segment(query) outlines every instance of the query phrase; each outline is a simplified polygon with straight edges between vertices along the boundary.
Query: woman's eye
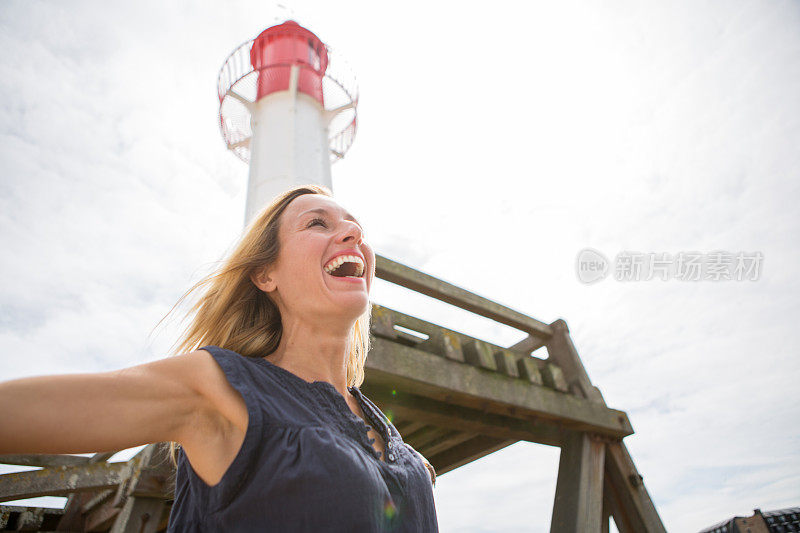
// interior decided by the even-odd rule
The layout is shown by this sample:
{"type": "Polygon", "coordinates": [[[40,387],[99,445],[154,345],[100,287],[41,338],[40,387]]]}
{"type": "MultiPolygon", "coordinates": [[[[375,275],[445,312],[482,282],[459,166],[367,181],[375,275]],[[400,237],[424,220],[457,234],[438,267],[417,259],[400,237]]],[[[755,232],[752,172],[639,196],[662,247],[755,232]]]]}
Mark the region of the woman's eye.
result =
{"type": "Polygon", "coordinates": [[[308,227],[310,227],[318,223],[325,227],[326,227],[326,225],[324,221],[322,219],[318,218],[314,218],[309,222],[308,227]]]}

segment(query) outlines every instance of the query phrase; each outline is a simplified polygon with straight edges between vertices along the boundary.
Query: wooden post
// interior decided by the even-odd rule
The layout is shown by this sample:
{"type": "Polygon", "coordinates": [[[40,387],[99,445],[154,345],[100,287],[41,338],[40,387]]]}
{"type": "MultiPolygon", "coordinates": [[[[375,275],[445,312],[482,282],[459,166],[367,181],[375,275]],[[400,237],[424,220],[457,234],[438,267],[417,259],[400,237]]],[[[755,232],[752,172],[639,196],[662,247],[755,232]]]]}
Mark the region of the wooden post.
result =
{"type": "Polygon", "coordinates": [[[110,506],[115,506],[121,504],[122,508],[110,530],[111,533],[155,533],[159,528],[167,499],[175,492],[170,480],[172,470],[167,455],[168,450],[167,443],[155,443],[147,446],[129,461],[131,476],[121,484],[110,506]]]}
{"type": "Polygon", "coordinates": [[[603,514],[603,480],[605,449],[604,440],[583,432],[565,432],[562,441],[556,490],[550,532],[555,533],[601,533],[603,514]]]}
{"type": "MultiPolygon", "coordinates": [[[[614,519],[620,533],[634,532],[661,533],[666,531],[649,494],[644,486],[642,477],[636,469],[625,444],[620,441],[609,443],[607,448],[606,469],[608,500],[607,505],[614,519]]],[[[571,339],[566,322],[560,319],[550,324],[553,334],[546,344],[549,356],[563,371],[565,379],[572,389],[576,389],[589,401],[603,405],[605,402],[598,388],[593,386],[571,339]]]]}
{"type": "Polygon", "coordinates": [[[159,526],[165,505],[165,500],[161,498],[139,497],[129,497],[125,503],[114,524],[109,533],[155,533],[159,526]]]}

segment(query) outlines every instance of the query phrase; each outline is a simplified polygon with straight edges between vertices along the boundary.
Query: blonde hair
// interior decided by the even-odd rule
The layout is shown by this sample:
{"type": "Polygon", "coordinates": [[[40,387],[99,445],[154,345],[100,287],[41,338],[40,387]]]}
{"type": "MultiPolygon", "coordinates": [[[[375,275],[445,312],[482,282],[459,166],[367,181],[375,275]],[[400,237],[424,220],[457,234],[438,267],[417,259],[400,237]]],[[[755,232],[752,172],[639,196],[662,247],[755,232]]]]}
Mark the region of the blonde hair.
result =
{"type": "MultiPolygon", "coordinates": [[[[282,333],[281,317],[278,308],[272,300],[252,282],[251,276],[257,269],[274,264],[279,257],[280,245],[278,237],[282,214],[291,201],[304,194],[318,194],[334,197],[327,187],[310,184],[292,188],[279,195],[256,216],[231,254],[215,272],[200,281],[187,291],[173,307],[170,313],[190,295],[202,290],[202,295],[187,313],[192,319],[173,349],[174,355],[195,351],[203,346],[212,345],[228,349],[247,357],[263,357],[275,351],[279,345],[282,333]]],[[[369,332],[372,304],[356,321],[349,335],[347,346],[346,371],[348,386],[360,386],[364,379],[364,366],[369,347],[369,332]]],[[[176,442],[170,445],[172,459],[176,463],[176,442]]]]}

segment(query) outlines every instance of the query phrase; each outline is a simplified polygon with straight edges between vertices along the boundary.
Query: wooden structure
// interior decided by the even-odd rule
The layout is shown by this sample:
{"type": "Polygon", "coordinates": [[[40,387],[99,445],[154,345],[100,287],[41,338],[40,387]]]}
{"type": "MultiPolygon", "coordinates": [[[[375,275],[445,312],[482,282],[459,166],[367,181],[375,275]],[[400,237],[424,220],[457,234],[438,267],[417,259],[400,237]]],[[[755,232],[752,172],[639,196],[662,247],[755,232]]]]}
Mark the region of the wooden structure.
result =
{"type": "MultiPolygon", "coordinates": [[[[378,256],[377,277],[523,331],[528,337],[511,347],[497,346],[381,306],[373,306],[372,343],[362,390],[390,417],[406,441],[428,458],[439,475],[521,440],[561,447],[561,454],[551,524],[551,532],[607,532],[611,516],[621,533],[664,532],[664,527],[622,439],[634,432],[624,412],[607,407],[599,390],[591,383],[562,319],[549,325],[401,264],[378,256]],[[548,357],[538,358],[531,354],[544,346],[548,357]]],[[[155,532],[165,530],[174,488],[174,472],[163,443],[148,445],[127,463],[106,463],[111,453],[99,453],[90,458],[64,455],[0,456],[0,462],[45,467],[40,470],[0,475],[0,502],[45,495],[69,496],[64,510],[0,506],[0,530],[155,532]]]]}

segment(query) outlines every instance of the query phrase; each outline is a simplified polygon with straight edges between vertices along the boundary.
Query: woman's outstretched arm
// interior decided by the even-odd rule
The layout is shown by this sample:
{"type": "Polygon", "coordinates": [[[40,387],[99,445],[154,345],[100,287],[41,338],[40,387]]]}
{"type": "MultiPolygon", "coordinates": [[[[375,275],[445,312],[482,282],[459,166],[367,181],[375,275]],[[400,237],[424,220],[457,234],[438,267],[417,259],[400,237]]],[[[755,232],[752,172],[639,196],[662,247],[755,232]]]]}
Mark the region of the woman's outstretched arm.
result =
{"type": "Polygon", "coordinates": [[[149,443],[170,441],[195,443],[201,433],[213,439],[214,433],[231,431],[230,415],[237,406],[231,404],[230,388],[222,372],[207,352],[199,351],[119,370],[101,373],[29,377],[0,383],[0,454],[25,453],[82,453],[119,450],[149,443]]]}

